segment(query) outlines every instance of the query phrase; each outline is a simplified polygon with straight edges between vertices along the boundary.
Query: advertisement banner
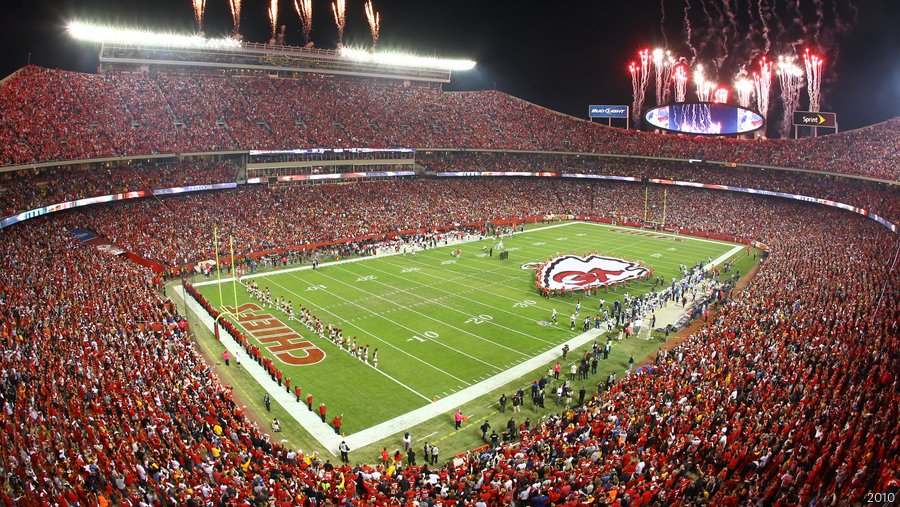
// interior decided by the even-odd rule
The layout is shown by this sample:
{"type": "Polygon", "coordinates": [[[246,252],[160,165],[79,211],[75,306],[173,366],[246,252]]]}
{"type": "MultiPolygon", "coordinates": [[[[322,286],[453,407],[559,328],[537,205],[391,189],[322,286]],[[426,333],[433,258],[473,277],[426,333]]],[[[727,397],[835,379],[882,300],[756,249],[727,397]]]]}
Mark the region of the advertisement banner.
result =
{"type": "Polygon", "coordinates": [[[444,172],[436,173],[435,176],[440,177],[556,177],[560,174],[556,172],[534,172],[512,171],[508,172],[496,171],[463,171],[461,172],[444,172]]]}
{"type": "Polygon", "coordinates": [[[629,112],[629,106],[625,105],[589,105],[589,118],[616,118],[627,119],[629,112]]]}
{"type": "Polygon", "coordinates": [[[823,127],[832,128],[836,128],[837,123],[836,118],[836,113],[830,112],[819,112],[795,111],[793,114],[793,125],[796,126],[823,127]]]}

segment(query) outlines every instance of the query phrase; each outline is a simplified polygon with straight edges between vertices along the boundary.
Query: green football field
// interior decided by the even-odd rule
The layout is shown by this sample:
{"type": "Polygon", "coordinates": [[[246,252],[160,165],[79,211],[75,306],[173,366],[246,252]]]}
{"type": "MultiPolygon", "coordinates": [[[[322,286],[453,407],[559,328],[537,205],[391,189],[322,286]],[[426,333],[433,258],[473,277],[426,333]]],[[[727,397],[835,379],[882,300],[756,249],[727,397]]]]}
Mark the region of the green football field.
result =
{"type": "MultiPolygon", "coordinates": [[[[736,254],[735,245],[592,224],[573,222],[544,227],[536,225],[503,240],[509,260],[489,256],[482,250],[496,245],[496,238],[420,251],[416,254],[371,257],[354,262],[322,263],[317,271],[300,264],[253,276],[260,287],[268,287],[274,297],[282,296],[291,301],[295,309],[306,307],[324,323],[342,328],[344,336],[379,350],[377,369],[358,360],[332,342],[322,338],[278,310],[267,310],[327,354],[317,364],[298,366],[276,363],[306,393],[327,404],[329,415],[344,413],[344,433],[351,434],[391,419],[482,382],[548,350],[555,349],[581,332],[580,320],[575,332],[569,330],[569,317],[581,300],[581,317],[595,314],[602,303],[607,309],[627,291],[631,296],[651,290],[649,282],[633,281],[615,291],[601,291],[596,297],[542,298],[534,288],[535,272],[522,266],[529,262],[541,262],[558,255],[596,252],[642,262],[667,280],[680,276],[679,264],[691,265],[730,254],[743,259],[745,249],[736,254]],[[553,308],[558,311],[558,325],[548,323],[553,308]],[[450,255],[458,248],[462,253],[458,258],[450,255]]],[[[215,306],[220,306],[220,292],[225,305],[234,305],[233,283],[223,281],[220,287],[214,280],[197,287],[215,306]]],[[[237,285],[237,304],[256,302],[241,285],[237,285]]],[[[522,379],[514,379],[506,393],[525,386],[522,379]]],[[[274,383],[261,386],[265,390],[276,389],[274,383]]],[[[256,398],[257,386],[249,391],[256,398]]],[[[750,271],[741,263],[741,272],[750,271]]]]}

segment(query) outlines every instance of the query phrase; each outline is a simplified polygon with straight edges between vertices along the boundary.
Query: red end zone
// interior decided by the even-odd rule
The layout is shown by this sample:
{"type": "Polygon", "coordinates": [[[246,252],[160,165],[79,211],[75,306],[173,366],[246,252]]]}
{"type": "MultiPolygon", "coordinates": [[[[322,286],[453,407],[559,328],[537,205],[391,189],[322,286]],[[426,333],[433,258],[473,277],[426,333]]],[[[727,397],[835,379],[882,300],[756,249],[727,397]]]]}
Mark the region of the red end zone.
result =
{"type": "Polygon", "coordinates": [[[274,357],[285,364],[296,366],[311,365],[322,361],[327,354],[299,334],[276,317],[268,313],[260,313],[264,310],[254,303],[241,304],[237,309],[225,305],[224,310],[238,316],[238,323],[246,330],[247,334],[255,339],[271,352],[274,357]]]}

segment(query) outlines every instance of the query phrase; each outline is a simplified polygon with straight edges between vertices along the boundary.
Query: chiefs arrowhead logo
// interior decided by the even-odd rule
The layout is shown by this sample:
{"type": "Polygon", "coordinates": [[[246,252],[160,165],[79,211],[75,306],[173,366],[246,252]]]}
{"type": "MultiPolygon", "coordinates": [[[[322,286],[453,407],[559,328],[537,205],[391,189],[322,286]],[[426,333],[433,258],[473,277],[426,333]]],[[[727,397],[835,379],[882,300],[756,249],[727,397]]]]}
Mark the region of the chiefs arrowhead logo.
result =
{"type": "Polygon", "coordinates": [[[581,289],[605,286],[650,276],[652,270],[637,263],[623,259],[594,255],[589,255],[585,257],[573,255],[566,255],[551,260],[542,266],[538,273],[538,283],[542,288],[552,290],[562,290],[581,289]]]}

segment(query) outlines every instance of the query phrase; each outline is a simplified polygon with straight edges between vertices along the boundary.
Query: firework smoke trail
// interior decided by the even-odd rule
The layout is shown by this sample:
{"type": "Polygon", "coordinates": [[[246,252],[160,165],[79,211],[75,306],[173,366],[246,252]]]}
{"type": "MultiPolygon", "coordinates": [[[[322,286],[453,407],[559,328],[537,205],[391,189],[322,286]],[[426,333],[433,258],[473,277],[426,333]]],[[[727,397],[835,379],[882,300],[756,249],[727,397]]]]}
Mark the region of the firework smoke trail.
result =
{"type": "Polygon", "coordinates": [[[661,33],[664,40],[664,46],[668,47],[668,43],[667,38],[665,27],[665,19],[666,15],[665,6],[665,0],[660,0],[660,12],[661,10],[660,27],[661,33]]]}
{"type": "Polygon", "coordinates": [[[342,47],[342,41],[344,29],[346,22],[345,11],[346,13],[346,4],[345,0],[335,0],[332,4],[332,9],[335,21],[338,31],[338,47],[342,47]]]}
{"type": "MultiPolygon", "coordinates": [[[[722,5],[726,17],[728,21],[728,29],[732,35],[737,35],[737,22],[735,14],[731,4],[733,0],[723,0],[722,5]]],[[[723,27],[723,33],[726,34],[723,45],[724,49],[724,55],[723,60],[727,60],[729,56],[729,47],[732,45],[728,43],[728,36],[729,32],[723,27]]]]}
{"type": "Polygon", "coordinates": [[[824,9],[823,0],[814,0],[816,18],[814,35],[814,39],[815,43],[819,43],[824,20],[824,9]]]}
{"type": "Polygon", "coordinates": [[[195,18],[197,25],[198,32],[202,32],[202,24],[204,15],[206,0],[192,0],[193,9],[195,18]]]}
{"type": "MultiPolygon", "coordinates": [[[[775,23],[776,34],[780,34],[787,33],[787,31],[780,16],[778,15],[775,3],[769,4],[767,3],[769,11],[770,16],[774,19],[775,23]]],[[[761,3],[766,3],[767,0],[760,0],[761,3]]]]}
{"type": "Polygon", "coordinates": [[[233,22],[233,35],[239,35],[240,28],[241,10],[241,0],[229,0],[229,5],[232,16],[233,22]]]}
{"type": "Polygon", "coordinates": [[[756,95],[760,115],[767,119],[768,114],[772,73],[772,62],[770,62],[763,56],[759,63],[761,72],[753,74],[756,95]]]}
{"type": "MultiPolygon", "coordinates": [[[[714,28],[714,23],[708,22],[706,26],[707,32],[705,36],[701,35],[699,45],[699,51],[702,53],[706,46],[713,40],[717,38],[717,34],[714,28]]],[[[700,6],[702,10],[704,20],[711,21],[713,19],[707,6],[706,0],[699,0],[700,6]]]]}
{"type": "Polygon", "coordinates": [[[278,13],[278,0],[270,0],[270,5],[267,11],[271,29],[271,36],[273,40],[276,36],[278,13]]]}
{"type": "Polygon", "coordinates": [[[692,28],[689,15],[691,8],[690,4],[690,0],[685,0],[684,7],[684,29],[686,33],[687,39],[686,41],[691,52],[692,57],[691,62],[697,59],[697,51],[692,42],[693,37],[692,28]]]}
{"type": "Polygon", "coordinates": [[[777,64],[777,73],[781,87],[784,114],[782,124],[782,136],[787,137],[790,131],[793,113],[797,108],[799,101],[800,90],[803,85],[803,72],[794,62],[793,57],[787,57],[783,55],[779,57],[777,64]]]}
{"type": "Polygon", "coordinates": [[[372,39],[372,49],[374,50],[377,46],[380,33],[380,14],[374,10],[372,0],[368,0],[365,5],[365,11],[369,26],[372,39]]]}
{"type": "Polygon", "coordinates": [[[768,54],[771,48],[770,32],[763,5],[763,1],[759,0],[757,7],[759,17],[762,23],[763,37],[765,45],[763,52],[764,54],[768,54]]]}
{"type": "Polygon", "coordinates": [[[675,68],[673,80],[674,80],[674,85],[675,101],[681,103],[685,102],[686,95],[687,74],[684,65],[680,65],[675,68]]]}
{"type": "Polygon", "coordinates": [[[312,15],[312,0],[294,0],[294,5],[299,17],[301,21],[303,37],[305,43],[308,43],[310,39],[312,15]]]}
{"type": "Polygon", "coordinates": [[[807,85],[807,89],[809,96],[809,110],[813,112],[820,112],[821,82],[821,72],[824,61],[818,56],[811,53],[808,48],[804,55],[804,62],[806,73],[807,85]]]}
{"type": "Polygon", "coordinates": [[[808,39],[808,28],[803,19],[802,9],[801,4],[801,0],[796,0],[792,3],[788,3],[789,6],[792,6],[791,10],[793,14],[793,21],[796,26],[802,31],[804,40],[808,39]]]}
{"type": "Polygon", "coordinates": [[[747,76],[746,72],[742,69],[735,78],[734,87],[737,97],[738,105],[744,108],[749,108],[754,89],[754,83],[747,76]]]}
{"type": "Polygon", "coordinates": [[[728,55],[728,39],[727,28],[724,15],[716,0],[701,0],[701,5],[705,18],[708,22],[706,39],[715,53],[712,59],[713,66],[717,75],[728,55]],[[711,13],[714,9],[716,14],[711,13]],[[708,7],[707,2],[712,6],[708,7]]]}

